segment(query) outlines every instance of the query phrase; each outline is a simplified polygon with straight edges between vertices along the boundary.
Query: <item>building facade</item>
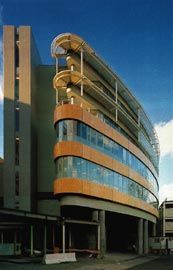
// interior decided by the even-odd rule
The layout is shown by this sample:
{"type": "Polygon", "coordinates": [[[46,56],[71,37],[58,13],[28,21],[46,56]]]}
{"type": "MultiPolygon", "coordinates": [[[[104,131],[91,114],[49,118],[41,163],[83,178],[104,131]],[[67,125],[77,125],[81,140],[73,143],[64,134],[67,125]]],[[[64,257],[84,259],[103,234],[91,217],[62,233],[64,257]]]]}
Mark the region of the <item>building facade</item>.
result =
{"type": "Polygon", "coordinates": [[[100,249],[103,253],[107,250],[121,250],[129,249],[135,246],[140,254],[148,252],[148,236],[155,234],[155,226],[158,215],[158,174],[159,152],[158,140],[151,122],[140,104],[117,75],[99,58],[91,47],[77,35],[69,34],[63,34],[56,37],[53,41],[51,47],[52,56],[55,60],[55,65],[47,66],[42,64],[32,36],[30,27],[21,27],[5,26],[4,31],[4,171],[4,207],[60,215],[66,219],[86,221],[95,221],[99,223],[98,230],[86,224],[67,224],[66,229],[68,240],[65,244],[68,248],[81,249],[100,249]]]}
{"type": "Polygon", "coordinates": [[[160,231],[159,232],[160,236],[167,237],[173,237],[173,201],[169,200],[166,200],[160,205],[159,210],[160,214],[159,227],[160,231]]]}

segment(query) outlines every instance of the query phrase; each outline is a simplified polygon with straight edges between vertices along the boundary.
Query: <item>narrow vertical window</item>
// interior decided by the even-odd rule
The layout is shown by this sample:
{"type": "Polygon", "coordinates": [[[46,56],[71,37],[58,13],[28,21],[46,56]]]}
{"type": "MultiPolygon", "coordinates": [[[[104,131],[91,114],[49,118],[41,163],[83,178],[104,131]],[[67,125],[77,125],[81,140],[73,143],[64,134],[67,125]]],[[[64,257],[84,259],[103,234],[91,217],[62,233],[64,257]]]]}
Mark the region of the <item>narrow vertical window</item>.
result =
{"type": "Polygon", "coordinates": [[[19,139],[20,138],[16,137],[15,144],[15,164],[18,165],[19,165],[19,139]]]}
{"type": "Polygon", "coordinates": [[[18,196],[19,196],[19,172],[16,172],[15,175],[15,195],[18,196]]]}

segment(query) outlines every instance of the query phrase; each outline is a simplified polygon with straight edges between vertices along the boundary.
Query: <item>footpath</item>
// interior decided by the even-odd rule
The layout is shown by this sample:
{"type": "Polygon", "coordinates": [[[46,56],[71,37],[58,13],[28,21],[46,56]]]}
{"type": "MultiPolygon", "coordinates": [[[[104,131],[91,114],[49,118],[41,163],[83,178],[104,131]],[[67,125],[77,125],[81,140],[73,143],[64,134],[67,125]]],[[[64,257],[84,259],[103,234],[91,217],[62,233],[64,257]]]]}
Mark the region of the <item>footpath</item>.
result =
{"type": "Polygon", "coordinates": [[[36,260],[31,258],[25,259],[19,260],[21,259],[12,259],[7,261],[3,260],[0,260],[0,269],[17,270],[24,270],[22,269],[29,270],[65,270],[122,270],[129,269],[135,266],[149,262],[156,259],[160,257],[160,256],[151,255],[145,256],[140,256],[136,254],[132,254],[126,253],[128,254],[120,253],[107,253],[103,259],[94,258],[87,256],[77,258],[77,262],[73,263],[65,263],[53,265],[46,265],[42,264],[40,260],[36,260]]]}

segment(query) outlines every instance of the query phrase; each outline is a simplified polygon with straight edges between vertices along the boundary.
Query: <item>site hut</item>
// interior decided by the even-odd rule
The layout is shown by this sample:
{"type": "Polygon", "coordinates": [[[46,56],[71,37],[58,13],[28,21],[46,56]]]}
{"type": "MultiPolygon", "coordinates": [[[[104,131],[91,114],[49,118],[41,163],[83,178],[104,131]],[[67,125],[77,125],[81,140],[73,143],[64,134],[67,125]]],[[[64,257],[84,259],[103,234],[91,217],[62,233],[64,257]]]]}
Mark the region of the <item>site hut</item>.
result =
{"type": "MultiPolygon", "coordinates": [[[[155,227],[158,216],[158,179],[159,149],[158,140],[153,125],[140,104],[118,76],[97,55],[93,49],[79,36],[67,33],[57,36],[53,41],[51,47],[51,54],[55,61],[53,65],[46,65],[42,64],[30,27],[26,26],[4,26],[4,160],[3,193],[3,207],[47,215],[60,216],[64,218],[61,232],[56,230],[57,238],[61,240],[60,247],[64,252],[69,250],[82,251],[97,251],[103,255],[106,251],[120,251],[131,250],[135,247],[139,254],[148,254],[148,237],[155,234],[155,227]]],[[[52,232],[47,235],[48,239],[52,232]]]]}

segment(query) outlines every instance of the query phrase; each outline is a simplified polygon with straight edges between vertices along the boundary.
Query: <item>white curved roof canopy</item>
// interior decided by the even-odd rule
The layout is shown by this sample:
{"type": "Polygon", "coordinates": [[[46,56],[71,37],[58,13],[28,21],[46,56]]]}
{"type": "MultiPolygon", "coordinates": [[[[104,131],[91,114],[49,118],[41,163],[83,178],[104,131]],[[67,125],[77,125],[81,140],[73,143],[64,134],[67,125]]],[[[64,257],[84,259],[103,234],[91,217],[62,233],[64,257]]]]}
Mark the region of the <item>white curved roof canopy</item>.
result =
{"type": "MultiPolygon", "coordinates": [[[[51,53],[52,57],[57,58],[66,55],[69,51],[73,51],[75,53],[79,54],[82,48],[84,52],[84,58],[98,73],[107,83],[109,83],[112,88],[115,88],[115,81],[117,81],[118,87],[118,94],[126,101],[133,112],[137,115],[140,109],[140,120],[141,124],[145,130],[150,140],[150,144],[152,145],[154,155],[157,159],[153,161],[158,172],[159,154],[160,154],[158,138],[152,123],[140,104],[137,100],[132,94],[130,90],[127,88],[118,75],[111,70],[109,66],[104,63],[101,59],[87,43],[80,37],[74,34],[69,33],[65,33],[57,36],[53,41],[51,45],[51,53]]],[[[144,142],[145,148],[149,146],[144,142]]]]}

